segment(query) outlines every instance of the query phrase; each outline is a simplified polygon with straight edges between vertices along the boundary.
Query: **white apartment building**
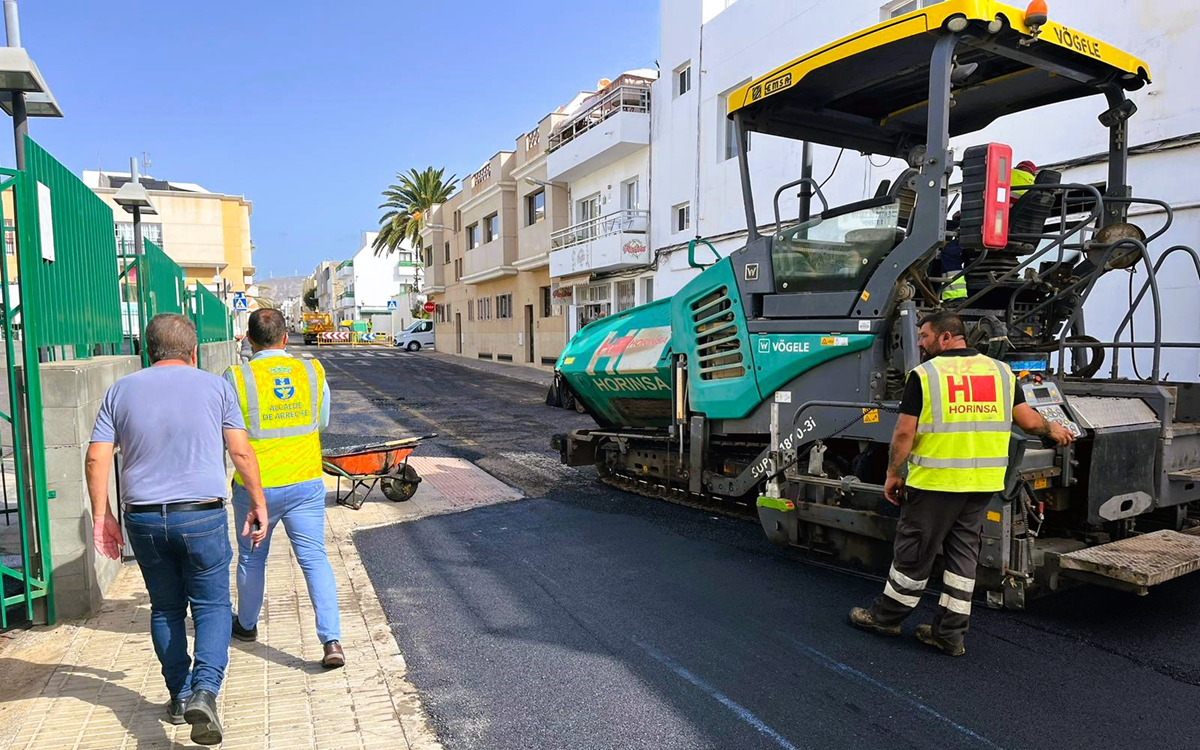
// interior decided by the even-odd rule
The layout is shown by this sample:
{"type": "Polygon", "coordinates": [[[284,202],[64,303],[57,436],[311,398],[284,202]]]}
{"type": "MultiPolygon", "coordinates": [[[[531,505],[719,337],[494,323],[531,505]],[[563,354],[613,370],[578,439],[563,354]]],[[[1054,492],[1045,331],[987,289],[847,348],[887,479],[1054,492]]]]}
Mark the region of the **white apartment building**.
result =
{"type": "MultiPolygon", "coordinates": [[[[726,117],[726,97],[744,83],[831,41],[936,0],[849,0],[797,3],[790,0],[661,0],[660,78],[652,85],[650,245],[659,255],[654,291],[660,296],[672,294],[697,273],[688,267],[686,244],[692,237],[710,238],[722,256],[744,244],[745,219],[731,128],[726,117]]],[[[1200,168],[1200,103],[1191,87],[1200,70],[1200,46],[1188,42],[1200,21],[1194,4],[1163,0],[1125,0],[1105,3],[1102,13],[1094,0],[1052,0],[1051,17],[1144,59],[1149,65],[1154,84],[1130,95],[1140,110],[1131,121],[1129,181],[1136,196],[1163,199],[1176,210],[1171,230],[1151,246],[1152,254],[1176,244],[1200,245],[1200,191],[1195,180],[1180,178],[1200,168]]],[[[1105,179],[1105,167],[1088,158],[1107,151],[1107,131],[1095,119],[1106,105],[1094,96],[1000,119],[985,131],[960,139],[959,148],[995,140],[1013,146],[1015,158],[1063,169],[1065,182],[1093,182],[1105,179]]],[[[814,149],[814,178],[825,183],[824,192],[831,206],[871,197],[880,181],[900,172],[901,162],[819,147],[814,149]]],[[[749,153],[758,225],[773,222],[772,198],[777,187],[800,176],[800,143],[752,133],[749,153]]],[[[1159,277],[1165,313],[1164,340],[1200,341],[1200,298],[1190,261],[1181,256],[1170,258],[1159,277]]],[[[1112,272],[1102,278],[1087,307],[1089,334],[1109,336],[1126,312],[1128,276],[1112,272]]],[[[1200,355],[1191,351],[1164,352],[1164,370],[1181,379],[1200,380],[1200,355]]],[[[1132,219],[1150,233],[1162,225],[1162,210],[1137,207],[1132,219]]],[[[781,216],[796,216],[798,202],[794,190],[781,198],[781,216]]],[[[706,248],[697,259],[712,260],[706,248]]],[[[1134,278],[1139,288],[1146,275],[1134,278]]]]}
{"type": "Polygon", "coordinates": [[[360,247],[351,258],[336,265],[336,279],[340,284],[334,307],[334,322],[369,320],[375,332],[392,332],[392,313],[388,303],[399,296],[402,290],[420,291],[422,271],[416,260],[416,253],[408,243],[402,243],[395,253],[376,253],[373,244],[379,232],[363,231],[360,238],[360,247]]]}
{"type": "Polygon", "coordinates": [[[561,111],[568,113],[551,131],[546,159],[546,179],[566,188],[570,225],[551,233],[549,262],[555,305],[566,305],[568,337],[589,322],[652,300],[654,296],[653,256],[650,239],[650,92],[657,73],[651,70],[633,70],[611,80],[600,80],[595,92],[583,92],[561,111]]]}
{"type": "Polygon", "coordinates": [[[340,290],[337,283],[337,263],[329,261],[322,261],[315,268],[311,278],[317,291],[318,311],[330,313],[332,317],[340,290]]]}

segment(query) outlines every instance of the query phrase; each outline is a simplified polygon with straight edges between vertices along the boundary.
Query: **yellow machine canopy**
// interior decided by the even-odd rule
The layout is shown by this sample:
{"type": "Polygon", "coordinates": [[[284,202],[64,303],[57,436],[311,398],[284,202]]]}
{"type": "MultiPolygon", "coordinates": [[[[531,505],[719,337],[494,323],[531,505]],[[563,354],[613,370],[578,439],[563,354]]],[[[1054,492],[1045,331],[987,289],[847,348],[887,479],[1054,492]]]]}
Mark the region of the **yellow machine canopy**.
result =
{"type": "Polygon", "coordinates": [[[873,153],[902,157],[913,144],[924,143],[933,52],[938,39],[953,31],[961,31],[952,76],[953,105],[950,110],[949,134],[953,136],[977,131],[1003,115],[1099,93],[1110,87],[1136,91],[1151,80],[1146,63],[1091,36],[1048,20],[1034,34],[1021,10],[989,0],[947,0],[889,20],[822,47],[748,83],[728,97],[728,114],[741,116],[745,129],[873,153]]]}

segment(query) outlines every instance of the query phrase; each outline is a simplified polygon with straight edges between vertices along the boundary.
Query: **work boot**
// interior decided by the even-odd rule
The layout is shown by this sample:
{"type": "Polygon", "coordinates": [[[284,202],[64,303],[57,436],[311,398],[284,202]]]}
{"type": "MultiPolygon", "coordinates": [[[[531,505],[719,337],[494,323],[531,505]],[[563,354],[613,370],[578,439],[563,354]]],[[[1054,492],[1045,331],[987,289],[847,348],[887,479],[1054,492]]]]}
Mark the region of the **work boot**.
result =
{"type": "Polygon", "coordinates": [[[961,643],[955,644],[933,633],[932,625],[926,624],[917,626],[915,630],[915,635],[917,639],[926,644],[934,647],[946,654],[953,657],[959,657],[965,655],[965,646],[961,643]]]}
{"type": "Polygon", "coordinates": [[[892,637],[899,636],[901,632],[900,626],[884,626],[877,621],[867,608],[855,607],[849,612],[849,621],[851,625],[859,629],[878,634],[892,637]]]}
{"type": "Polygon", "coordinates": [[[179,698],[171,698],[167,705],[168,722],[174,725],[181,725],[185,723],[184,713],[186,700],[179,698]]]}
{"type": "Polygon", "coordinates": [[[242,641],[251,642],[256,641],[258,633],[257,626],[247,629],[241,626],[236,614],[234,614],[232,621],[232,636],[242,641]]]}
{"type": "Polygon", "coordinates": [[[223,731],[217,715],[216,695],[210,691],[201,689],[194,692],[187,701],[184,716],[185,721],[191,725],[190,737],[192,742],[204,746],[212,746],[219,745],[223,739],[223,731]]]}
{"type": "Polygon", "coordinates": [[[321,664],[324,668],[328,669],[339,668],[345,666],[345,656],[342,648],[337,640],[331,640],[323,644],[324,654],[321,664]]]}

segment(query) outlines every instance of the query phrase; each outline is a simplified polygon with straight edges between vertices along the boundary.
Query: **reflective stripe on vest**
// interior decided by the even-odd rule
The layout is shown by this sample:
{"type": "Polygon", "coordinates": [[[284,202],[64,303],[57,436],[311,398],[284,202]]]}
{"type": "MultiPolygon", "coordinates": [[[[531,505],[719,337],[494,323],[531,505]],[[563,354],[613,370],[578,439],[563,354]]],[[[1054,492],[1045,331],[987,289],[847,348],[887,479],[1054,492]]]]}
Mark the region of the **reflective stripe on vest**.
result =
{"type": "MultiPolygon", "coordinates": [[[[250,363],[237,366],[240,371],[245,389],[247,412],[247,432],[252,439],[261,439],[291,437],[306,435],[318,429],[320,384],[315,368],[310,360],[302,360],[309,382],[310,413],[313,417],[310,423],[287,427],[263,429],[261,425],[261,415],[258,390],[253,367],[250,363]]],[[[267,358],[271,360],[283,358],[267,358]]]]}
{"type": "Polygon", "coordinates": [[[963,299],[968,296],[968,292],[967,283],[964,275],[960,272],[954,272],[959,273],[958,277],[944,288],[941,294],[941,300],[963,299]]]}
{"type": "Polygon", "coordinates": [[[1008,366],[981,354],[967,357],[938,357],[924,363],[914,370],[921,382],[923,397],[922,412],[918,418],[917,433],[909,461],[908,484],[919,489],[957,492],[996,491],[1002,489],[1007,465],[1015,379],[1008,366]]]}
{"type": "MultiPolygon", "coordinates": [[[[266,487],[279,487],[319,478],[323,474],[319,431],[319,417],[324,379],[322,368],[312,360],[300,360],[289,357],[269,357],[231,368],[251,444],[257,457],[262,484],[266,487]],[[270,426],[277,421],[281,426],[270,426]]],[[[240,475],[235,475],[235,482],[244,483],[240,475]]]]}

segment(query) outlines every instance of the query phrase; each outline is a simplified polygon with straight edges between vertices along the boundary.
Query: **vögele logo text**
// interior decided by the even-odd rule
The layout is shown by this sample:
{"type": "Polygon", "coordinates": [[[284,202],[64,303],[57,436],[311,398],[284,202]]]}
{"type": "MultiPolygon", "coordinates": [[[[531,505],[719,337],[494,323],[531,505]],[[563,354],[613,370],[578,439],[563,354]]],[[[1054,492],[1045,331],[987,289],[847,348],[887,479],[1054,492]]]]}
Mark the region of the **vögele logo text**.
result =
{"type": "Polygon", "coordinates": [[[772,340],[764,336],[759,338],[758,349],[759,353],[763,354],[772,352],[777,353],[808,353],[810,350],[810,341],[772,340]]]}

